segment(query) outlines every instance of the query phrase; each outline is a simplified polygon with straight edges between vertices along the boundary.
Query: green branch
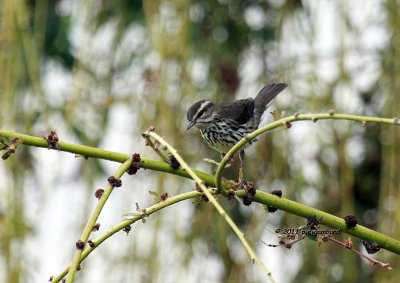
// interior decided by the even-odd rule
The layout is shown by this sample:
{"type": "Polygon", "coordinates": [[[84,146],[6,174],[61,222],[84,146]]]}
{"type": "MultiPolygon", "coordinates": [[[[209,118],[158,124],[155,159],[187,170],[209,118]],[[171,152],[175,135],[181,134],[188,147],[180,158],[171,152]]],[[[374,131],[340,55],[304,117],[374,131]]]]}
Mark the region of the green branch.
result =
{"type": "Polygon", "coordinates": [[[383,123],[385,124],[400,125],[400,118],[386,118],[372,117],[360,116],[344,114],[335,114],[333,110],[328,113],[316,114],[296,114],[292,116],[282,118],[271,123],[255,131],[248,135],[233,146],[225,155],[216,171],[215,178],[216,187],[220,190],[222,188],[222,173],[224,169],[228,163],[231,157],[238,151],[247,143],[263,133],[268,131],[282,126],[290,129],[292,122],[310,120],[316,122],[319,120],[329,119],[346,120],[361,122],[364,125],[369,122],[383,123]]]}
{"type": "MultiPolygon", "coordinates": [[[[323,217],[322,224],[334,229],[343,229],[344,232],[370,242],[377,242],[382,248],[400,255],[400,242],[397,240],[362,226],[358,225],[354,229],[346,230],[344,220],[340,218],[284,198],[280,198],[276,196],[257,190],[254,200],[264,205],[269,205],[290,213],[303,217],[308,218],[314,215],[318,218],[323,217]]],[[[334,114],[315,114],[313,115],[309,114],[307,115],[296,115],[281,119],[270,124],[256,131],[252,135],[257,135],[262,132],[284,125],[289,126],[286,122],[290,122],[300,120],[335,119],[349,119],[362,122],[378,122],[399,125],[399,119],[390,119],[334,114]]],[[[81,156],[97,158],[113,161],[121,163],[130,158],[130,155],[114,152],[86,146],[59,141],[59,151],[70,152],[81,156]]],[[[161,172],[177,175],[187,178],[191,178],[187,171],[180,169],[173,169],[169,164],[164,162],[141,157],[140,167],[161,172]]],[[[6,131],[0,130],[0,135],[11,140],[16,137],[22,140],[22,144],[39,147],[48,148],[48,142],[42,138],[6,131]]],[[[195,174],[209,186],[216,187],[216,181],[221,182],[220,186],[225,191],[229,190],[231,185],[227,182],[206,173],[198,170],[193,170],[195,174]]],[[[218,169],[220,175],[226,164],[222,163],[228,161],[224,158],[221,165],[218,169]]],[[[240,197],[244,197],[247,192],[239,191],[236,194],[240,197]]],[[[230,150],[230,154],[234,153],[240,146],[239,144],[230,150]]]]}
{"type": "MultiPolygon", "coordinates": [[[[369,242],[375,242],[382,248],[393,252],[400,255],[400,241],[360,225],[357,225],[353,228],[347,228],[344,219],[325,212],[285,198],[281,198],[275,195],[263,192],[264,191],[257,190],[253,200],[256,202],[266,204],[273,207],[292,214],[308,219],[314,216],[318,219],[321,219],[320,223],[333,229],[339,229],[345,233],[359,238],[369,242]]],[[[245,197],[248,193],[244,190],[240,190],[235,193],[239,197],[245,197]]]]}

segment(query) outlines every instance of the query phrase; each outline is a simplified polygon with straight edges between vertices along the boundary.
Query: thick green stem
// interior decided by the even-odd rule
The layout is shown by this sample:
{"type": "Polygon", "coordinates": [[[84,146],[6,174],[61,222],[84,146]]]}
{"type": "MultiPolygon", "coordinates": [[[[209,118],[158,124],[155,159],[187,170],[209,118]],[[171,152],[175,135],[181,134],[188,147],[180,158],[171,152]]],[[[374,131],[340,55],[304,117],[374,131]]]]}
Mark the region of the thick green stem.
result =
{"type": "MultiPolygon", "coordinates": [[[[257,190],[254,201],[258,202],[264,205],[269,205],[296,215],[307,218],[315,214],[318,217],[324,217],[321,223],[333,229],[343,229],[344,225],[344,221],[337,217],[304,205],[257,190]],[[329,216],[334,217],[335,221],[329,221],[329,216]]],[[[321,119],[345,119],[346,116],[350,116],[357,121],[379,122],[398,125],[398,119],[384,119],[380,118],[356,116],[335,114],[333,116],[330,114],[310,114],[306,115],[298,115],[284,118],[274,122],[267,126],[256,131],[251,135],[284,125],[286,121],[306,120],[321,119]]],[[[87,157],[98,158],[122,163],[128,159],[130,155],[114,152],[86,146],[78,145],[59,141],[60,148],[59,151],[64,151],[87,157]]],[[[370,242],[376,242],[383,248],[396,254],[400,255],[400,242],[383,234],[377,232],[359,225],[354,229],[344,230],[344,232],[355,236],[370,242]]],[[[167,163],[142,157],[140,163],[140,167],[161,172],[178,175],[187,178],[191,178],[188,172],[180,168],[175,170],[167,163]]],[[[39,147],[48,148],[47,142],[42,138],[1,130],[0,135],[11,139],[15,137],[21,138],[23,144],[39,147]]],[[[195,174],[209,186],[215,187],[218,179],[224,192],[230,189],[231,184],[214,176],[198,170],[193,170],[195,174]]],[[[226,165],[226,163],[219,167],[217,174],[221,175],[223,169],[226,165]]],[[[237,194],[240,198],[244,196],[244,191],[242,196],[239,191],[237,194]]],[[[235,152],[233,147],[231,150],[235,152]]]]}

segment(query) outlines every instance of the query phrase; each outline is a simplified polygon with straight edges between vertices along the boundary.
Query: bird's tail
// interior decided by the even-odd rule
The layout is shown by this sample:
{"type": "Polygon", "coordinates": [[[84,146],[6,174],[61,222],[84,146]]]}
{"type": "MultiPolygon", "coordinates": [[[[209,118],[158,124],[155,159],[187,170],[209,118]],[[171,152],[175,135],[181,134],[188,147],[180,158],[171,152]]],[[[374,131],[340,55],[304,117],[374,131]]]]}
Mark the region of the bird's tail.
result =
{"type": "Polygon", "coordinates": [[[269,103],[270,102],[283,90],[287,87],[287,83],[275,83],[264,86],[256,96],[255,100],[254,117],[256,118],[257,126],[260,122],[261,118],[262,115],[265,111],[269,103]]]}

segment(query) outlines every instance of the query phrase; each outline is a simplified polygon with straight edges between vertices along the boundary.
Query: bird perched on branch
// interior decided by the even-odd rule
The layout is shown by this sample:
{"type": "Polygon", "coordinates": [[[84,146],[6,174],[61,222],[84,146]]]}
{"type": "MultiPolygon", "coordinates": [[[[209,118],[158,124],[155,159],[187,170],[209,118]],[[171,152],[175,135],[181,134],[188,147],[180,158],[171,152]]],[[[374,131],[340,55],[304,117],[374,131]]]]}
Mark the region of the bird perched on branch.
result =
{"type": "MultiPolygon", "coordinates": [[[[261,116],[265,111],[269,103],[273,99],[283,90],[287,87],[287,83],[273,83],[263,87],[254,99],[250,98],[238,100],[230,103],[217,104],[209,100],[201,100],[193,104],[189,109],[187,113],[187,118],[189,122],[187,129],[188,130],[194,126],[199,129],[204,140],[210,147],[219,152],[224,156],[229,150],[234,145],[240,140],[257,129],[261,121],[261,116]]],[[[243,171],[244,149],[242,149],[239,154],[240,162],[240,167],[239,180],[242,181],[243,171]]],[[[248,143],[250,144],[255,141],[255,139],[248,143]]]]}

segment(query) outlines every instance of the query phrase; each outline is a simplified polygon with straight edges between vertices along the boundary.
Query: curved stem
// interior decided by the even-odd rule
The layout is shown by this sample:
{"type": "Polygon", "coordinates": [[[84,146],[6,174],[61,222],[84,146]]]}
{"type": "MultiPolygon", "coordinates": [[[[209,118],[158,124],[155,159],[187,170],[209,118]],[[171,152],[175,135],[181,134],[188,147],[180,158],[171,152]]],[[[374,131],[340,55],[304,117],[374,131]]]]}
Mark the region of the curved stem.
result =
{"type": "Polygon", "coordinates": [[[252,140],[263,133],[281,126],[288,128],[292,127],[291,126],[291,122],[310,120],[314,122],[319,120],[330,119],[345,120],[356,121],[360,122],[364,124],[368,122],[373,122],[396,125],[400,125],[400,118],[388,118],[372,117],[360,116],[345,114],[337,114],[330,112],[331,113],[311,114],[300,114],[282,118],[271,123],[251,133],[234,145],[225,155],[216,171],[215,177],[215,181],[217,189],[222,189],[222,182],[221,184],[222,173],[227,164],[232,156],[238,151],[248,142],[252,140]]]}
{"type": "MultiPolygon", "coordinates": [[[[85,248],[81,254],[80,259],[80,263],[84,260],[100,245],[106,240],[112,236],[116,233],[122,230],[126,227],[142,219],[143,215],[137,214],[128,219],[125,220],[116,225],[105,233],[93,240],[92,241],[92,245],[85,248]]],[[[185,193],[172,197],[170,197],[163,201],[153,205],[145,209],[146,215],[150,215],[162,209],[179,202],[197,197],[198,197],[203,193],[196,191],[193,191],[185,193]]],[[[51,282],[54,283],[59,282],[69,271],[71,264],[62,270],[58,275],[53,278],[51,282]]]]}

